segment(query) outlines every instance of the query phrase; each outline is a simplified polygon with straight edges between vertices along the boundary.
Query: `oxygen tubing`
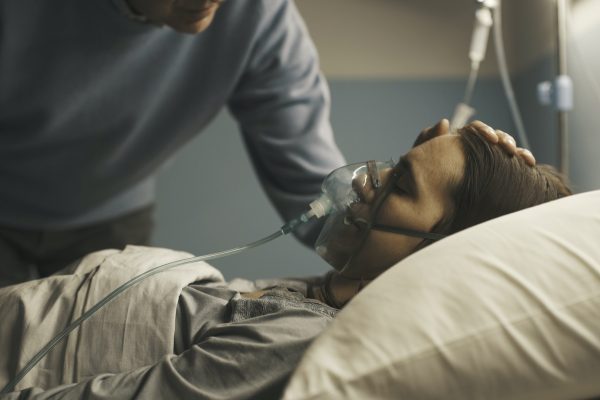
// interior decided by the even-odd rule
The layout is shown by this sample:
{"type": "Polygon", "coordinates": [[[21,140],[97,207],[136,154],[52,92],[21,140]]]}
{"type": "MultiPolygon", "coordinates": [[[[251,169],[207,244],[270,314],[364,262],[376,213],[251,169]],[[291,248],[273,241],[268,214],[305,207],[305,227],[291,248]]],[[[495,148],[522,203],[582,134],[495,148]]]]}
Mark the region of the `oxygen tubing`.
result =
{"type": "Polygon", "coordinates": [[[0,392],[0,394],[6,394],[12,392],[16,386],[37,363],[62,340],[99,310],[122,293],[133,286],[149,277],[176,267],[187,264],[202,261],[212,260],[240,253],[244,251],[267,243],[294,230],[298,227],[312,218],[313,214],[310,211],[286,223],[282,228],[270,235],[249,244],[222,251],[175,261],[155,267],[137,276],[126,282],[112,291],[78,318],[73,321],[60,332],[41,349],[35,355],[0,392]]]}

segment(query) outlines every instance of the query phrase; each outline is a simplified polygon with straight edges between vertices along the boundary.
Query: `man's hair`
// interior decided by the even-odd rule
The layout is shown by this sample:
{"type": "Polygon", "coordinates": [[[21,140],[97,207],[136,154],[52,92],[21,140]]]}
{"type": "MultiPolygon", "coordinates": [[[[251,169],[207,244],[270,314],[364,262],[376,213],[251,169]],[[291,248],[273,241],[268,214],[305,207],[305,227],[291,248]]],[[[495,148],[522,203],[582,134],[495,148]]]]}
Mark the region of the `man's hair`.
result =
{"type": "MultiPolygon", "coordinates": [[[[521,157],[507,154],[499,145],[491,144],[479,134],[466,127],[459,131],[465,158],[465,168],[462,180],[455,185],[451,194],[453,205],[451,213],[436,225],[432,231],[448,235],[497,217],[570,195],[572,192],[565,177],[549,165],[540,164],[533,167],[527,165],[521,157]]],[[[432,242],[422,243],[420,248],[432,242]]]]}

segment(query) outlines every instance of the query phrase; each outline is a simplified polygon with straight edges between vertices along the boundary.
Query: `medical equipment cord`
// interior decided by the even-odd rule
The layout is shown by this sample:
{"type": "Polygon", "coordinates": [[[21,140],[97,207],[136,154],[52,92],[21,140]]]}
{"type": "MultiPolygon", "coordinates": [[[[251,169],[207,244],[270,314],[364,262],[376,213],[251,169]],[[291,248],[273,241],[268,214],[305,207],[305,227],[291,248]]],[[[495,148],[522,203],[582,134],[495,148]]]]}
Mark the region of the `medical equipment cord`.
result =
{"type": "Polygon", "coordinates": [[[530,149],[529,142],[518,106],[515,97],[513,89],[510,81],[504,48],[503,39],[501,13],[501,1],[499,1],[496,7],[493,8],[493,17],[494,21],[493,26],[494,45],[501,79],[506,97],[509,104],[509,108],[517,131],[521,147],[528,149],[530,149]]]}
{"type": "Polygon", "coordinates": [[[7,394],[14,390],[16,386],[37,363],[55,346],[70,333],[99,310],[126,290],[149,277],[164,271],[186,264],[202,261],[212,260],[236,254],[269,242],[277,238],[295,230],[297,227],[311,219],[314,216],[309,212],[295,219],[291,220],[274,233],[257,241],[238,247],[222,251],[175,261],[155,267],[143,273],[138,275],[115,289],[66,327],[44,346],[16,375],[0,392],[0,394],[7,394]]]}
{"type": "Polygon", "coordinates": [[[472,103],[471,101],[474,90],[478,75],[479,66],[472,65],[470,71],[467,83],[463,100],[463,103],[467,105],[472,103]]]}

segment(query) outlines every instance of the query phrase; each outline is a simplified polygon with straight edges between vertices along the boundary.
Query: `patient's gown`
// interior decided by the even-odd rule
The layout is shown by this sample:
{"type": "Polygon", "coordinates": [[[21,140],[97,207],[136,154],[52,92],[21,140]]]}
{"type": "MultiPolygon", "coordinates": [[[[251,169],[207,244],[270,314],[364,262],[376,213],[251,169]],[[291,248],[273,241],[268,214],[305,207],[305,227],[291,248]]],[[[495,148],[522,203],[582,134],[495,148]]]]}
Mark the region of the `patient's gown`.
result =
{"type": "MultiPolygon", "coordinates": [[[[219,273],[206,264],[207,270],[200,273],[188,267],[160,278],[135,286],[126,294],[93,317],[36,367],[16,392],[0,398],[19,399],[58,397],[72,399],[80,398],[127,399],[131,398],[166,399],[240,399],[255,398],[260,399],[279,398],[290,376],[306,348],[334,317],[337,310],[315,300],[306,298],[307,283],[296,280],[267,280],[252,282],[241,280],[225,283],[219,273]],[[259,293],[242,294],[262,289],[259,293]]],[[[155,261],[168,250],[133,247],[117,254],[111,253],[100,262],[89,262],[87,268],[79,268],[79,275],[62,275],[66,285],[60,293],[69,293],[71,285],[73,296],[61,296],[63,312],[69,309],[71,320],[96,301],[89,298],[102,295],[125,278],[114,278],[119,264],[144,265],[149,258],[155,261]],[[65,308],[65,298],[74,300],[65,308]],[[109,279],[116,281],[109,285],[104,284],[109,279]],[[109,274],[102,276],[103,267],[109,274]],[[78,302],[87,304],[79,308],[78,302]]],[[[30,297],[32,287],[37,293],[44,292],[36,283],[26,283],[24,288],[17,290],[21,285],[14,286],[9,294],[5,288],[0,291],[0,310],[18,293],[23,312],[10,314],[12,326],[2,325],[0,333],[13,332],[12,339],[0,339],[0,353],[7,356],[5,362],[0,361],[0,386],[14,375],[17,363],[21,368],[26,357],[22,353],[30,353],[41,345],[39,340],[27,340],[26,315],[39,320],[23,301],[23,296],[30,297]],[[20,338],[14,332],[25,332],[20,338]]],[[[61,286],[51,280],[51,284],[41,286],[50,293],[44,298],[45,312],[53,314],[47,299],[58,299],[49,292],[61,286]]],[[[54,327],[47,327],[52,331],[64,326],[63,320],[54,327]]],[[[32,334],[41,332],[39,326],[32,334]]]]}

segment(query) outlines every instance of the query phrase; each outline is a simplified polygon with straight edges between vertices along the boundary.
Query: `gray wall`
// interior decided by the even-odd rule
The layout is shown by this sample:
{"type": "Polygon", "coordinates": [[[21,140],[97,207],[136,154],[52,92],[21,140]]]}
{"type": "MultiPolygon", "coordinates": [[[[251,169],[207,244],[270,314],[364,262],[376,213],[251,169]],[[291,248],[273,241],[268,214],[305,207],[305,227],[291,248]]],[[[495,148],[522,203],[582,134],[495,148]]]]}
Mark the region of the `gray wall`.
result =
{"type": "MultiPolygon", "coordinates": [[[[569,177],[576,192],[600,189],[600,161],[597,152],[600,147],[600,137],[597,133],[600,122],[600,48],[597,43],[600,36],[600,0],[577,0],[569,2],[571,9],[568,27],[568,74],[573,79],[574,93],[574,109],[568,114],[569,142],[569,177]]],[[[524,12],[516,15],[518,31],[524,39],[519,42],[518,54],[528,54],[529,61],[520,67],[515,75],[515,88],[533,151],[538,161],[558,165],[557,115],[553,107],[540,105],[536,97],[536,86],[539,82],[548,80],[553,81],[557,73],[555,49],[555,3],[542,0],[534,0],[528,2],[524,12]],[[538,20],[537,24],[530,24],[535,15],[538,20]]]]}
{"type": "Polygon", "coordinates": [[[591,190],[600,188],[600,158],[598,154],[600,147],[600,47],[598,41],[600,37],[600,0],[579,0],[573,4],[568,56],[569,60],[569,73],[573,79],[575,90],[575,107],[570,116],[569,126],[570,130],[570,169],[572,179],[579,190],[591,190]]]}
{"type": "MultiPolygon", "coordinates": [[[[263,194],[246,155],[235,124],[224,111],[219,115],[210,128],[184,148],[161,173],[158,184],[157,228],[154,245],[185,250],[199,255],[247,243],[273,232],[283,224],[263,194]]],[[[450,114],[456,101],[462,97],[465,83],[461,80],[378,80],[374,81],[334,80],[330,82],[333,102],[332,121],[338,143],[349,162],[371,159],[396,159],[409,149],[417,133],[423,128],[450,114]]],[[[284,237],[247,253],[212,262],[229,278],[237,276],[251,278],[283,276],[301,276],[319,273],[327,269],[326,264],[309,249],[302,246],[292,237],[284,237]]],[[[501,87],[496,79],[481,81],[476,90],[475,101],[478,105],[480,118],[506,130],[513,130],[506,107],[498,107],[498,99],[502,99],[501,87]]]]}

